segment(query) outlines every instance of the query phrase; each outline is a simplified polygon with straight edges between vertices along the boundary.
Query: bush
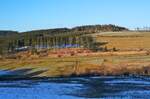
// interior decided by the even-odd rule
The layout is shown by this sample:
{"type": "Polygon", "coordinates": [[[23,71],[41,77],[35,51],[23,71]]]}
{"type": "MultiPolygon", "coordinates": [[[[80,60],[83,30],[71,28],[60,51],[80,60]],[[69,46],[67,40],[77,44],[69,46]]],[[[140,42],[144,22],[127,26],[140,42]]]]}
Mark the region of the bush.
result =
{"type": "Polygon", "coordinates": [[[113,46],[113,51],[117,51],[118,50],[114,47],[113,46]]]}

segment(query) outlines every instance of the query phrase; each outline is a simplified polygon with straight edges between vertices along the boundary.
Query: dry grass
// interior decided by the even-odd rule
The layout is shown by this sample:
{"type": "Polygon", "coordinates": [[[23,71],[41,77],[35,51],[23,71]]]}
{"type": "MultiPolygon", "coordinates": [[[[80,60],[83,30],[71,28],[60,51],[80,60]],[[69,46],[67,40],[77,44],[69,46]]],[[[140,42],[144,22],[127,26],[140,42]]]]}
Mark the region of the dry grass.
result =
{"type": "MultiPolygon", "coordinates": [[[[58,57],[53,58],[49,57],[38,57],[19,59],[10,59],[0,60],[0,69],[8,69],[12,70],[24,68],[34,68],[33,72],[34,71],[41,70],[48,70],[43,73],[36,76],[46,76],[50,77],[63,76],[69,76],[73,74],[79,75],[86,74],[93,74],[110,75],[131,74],[141,74],[150,75],[150,55],[146,54],[146,52],[144,51],[132,51],[128,52],[112,52],[94,53],[90,55],[84,56],[72,56],[62,57],[58,58],[58,57]],[[145,73],[145,67],[147,71],[145,73]]],[[[150,49],[150,43],[149,45],[150,39],[150,33],[126,32],[111,32],[107,33],[101,33],[93,34],[97,39],[99,41],[108,42],[107,47],[110,48],[116,47],[116,48],[121,50],[144,49],[150,49]]]]}
{"type": "Polygon", "coordinates": [[[114,75],[123,74],[127,72],[134,73],[135,71],[139,72],[144,72],[143,69],[143,68],[148,67],[150,67],[150,56],[142,55],[124,55],[126,56],[120,55],[122,56],[95,56],[73,57],[55,58],[47,58],[49,57],[43,58],[33,59],[32,61],[28,59],[24,60],[16,60],[14,59],[10,60],[6,60],[0,61],[0,69],[13,69],[11,70],[26,68],[34,68],[33,72],[34,71],[41,70],[46,70],[48,71],[36,76],[46,76],[50,77],[61,76],[69,76],[73,74],[79,75],[88,74],[97,74],[110,75],[114,75]]]}
{"type": "Polygon", "coordinates": [[[104,42],[108,42],[107,46],[106,44],[105,46],[106,46],[111,49],[111,48],[116,47],[117,49],[124,50],[128,50],[143,49],[150,49],[150,43],[149,45],[150,39],[150,32],[110,32],[108,33],[104,33],[94,34],[95,37],[96,35],[97,40],[100,41],[104,42]]]}

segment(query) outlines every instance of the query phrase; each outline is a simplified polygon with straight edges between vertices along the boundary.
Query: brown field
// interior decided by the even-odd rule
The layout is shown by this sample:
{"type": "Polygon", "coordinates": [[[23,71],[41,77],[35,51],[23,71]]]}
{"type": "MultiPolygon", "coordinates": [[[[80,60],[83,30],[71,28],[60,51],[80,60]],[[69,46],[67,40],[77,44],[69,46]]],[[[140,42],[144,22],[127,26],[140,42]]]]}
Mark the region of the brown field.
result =
{"type": "Polygon", "coordinates": [[[150,43],[149,45],[150,39],[150,32],[110,32],[106,33],[98,33],[93,35],[98,39],[96,40],[103,42],[108,42],[108,44],[104,45],[111,49],[112,48],[114,47],[121,50],[130,50],[145,49],[150,49],[150,43]]]}
{"type": "Polygon", "coordinates": [[[0,63],[0,68],[3,70],[12,70],[29,68],[33,68],[32,72],[40,71],[42,70],[46,70],[42,73],[35,76],[39,76],[56,77],[61,76],[80,75],[94,75],[92,74],[101,75],[116,75],[133,74],[146,75],[150,75],[150,55],[107,55],[97,55],[95,56],[74,56],[58,58],[43,57],[39,58],[27,59],[9,59],[1,60],[0,63]]]}
{"type": "Polygon", "coordinates": [[[81,55],[82,53],[78,54],[80,55],[61,57],[52,57],[48,56],[44,57],[35,57],[16,59],[1,59],[0,62],[0,69],[3,70],[13,70],[27,68],[33,68],[33,70],[29,72],[35,72],[41,70],[45,70],[45,71],[35,76],[39,76],[56,77],[61,76],[82,75],[127,75],[131,74],[146,75],[150,75],[150,54],[148,49],[150,49],[150,43],[149,45],[150,39],[150,33],[148,32],[119,32],[110,32],[108,33],[101,33],[93,34],[93,36],[95,36],[97,40],[104,42],[108,42],[107,47],[111,49],[111,48],[115,47],[123,51],[111,52],[107,52],[91,53],[83,55],[81,55]],[[133,50],[131,51],[128,50],[133,50]]]}

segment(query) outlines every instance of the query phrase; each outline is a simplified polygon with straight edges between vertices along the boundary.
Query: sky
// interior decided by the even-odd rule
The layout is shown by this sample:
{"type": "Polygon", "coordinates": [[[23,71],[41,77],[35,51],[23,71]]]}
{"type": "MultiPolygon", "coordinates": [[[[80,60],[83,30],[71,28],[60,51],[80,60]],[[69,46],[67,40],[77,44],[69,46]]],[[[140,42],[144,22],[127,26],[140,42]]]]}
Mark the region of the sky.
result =
{"type": "Polygon", "coordinates": [[[0,0],[0,30],[7,30],[22,31],[26,31],[40,29],[61,28],[66,27],[70,28],[76,26],[84,25],[103,24],[113,24],[117,25],[124,26],[130,29],[133,29],[137,27],[150,26],[150,0],[0,0]]]}

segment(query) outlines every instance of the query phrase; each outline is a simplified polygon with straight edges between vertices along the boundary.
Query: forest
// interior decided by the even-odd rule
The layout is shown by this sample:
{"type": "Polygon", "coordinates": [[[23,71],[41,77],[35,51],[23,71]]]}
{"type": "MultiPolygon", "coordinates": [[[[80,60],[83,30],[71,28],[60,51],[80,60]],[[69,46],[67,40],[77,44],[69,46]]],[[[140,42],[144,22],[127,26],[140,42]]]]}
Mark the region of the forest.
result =
{"type": "Polygon", "coordinates": [[[96,42],[93,37],[92,37],[88,34],[94,33],[109,32],[124,31],[128,31],[128,29],[127,28],[109,24],[110,25],[92,25],[80,26],[72,28],[58,28],[54,29],[36,30],[24,32],[10,31],[0,31],[0,54],[4,54],[13,53],[22,50],[26,49],[26,50],[48,49],[55,49],[72,47],[82,48],[86,48],[94,50],[97,49],[97,45],[99,45],[100,44],[96,42]]]}

